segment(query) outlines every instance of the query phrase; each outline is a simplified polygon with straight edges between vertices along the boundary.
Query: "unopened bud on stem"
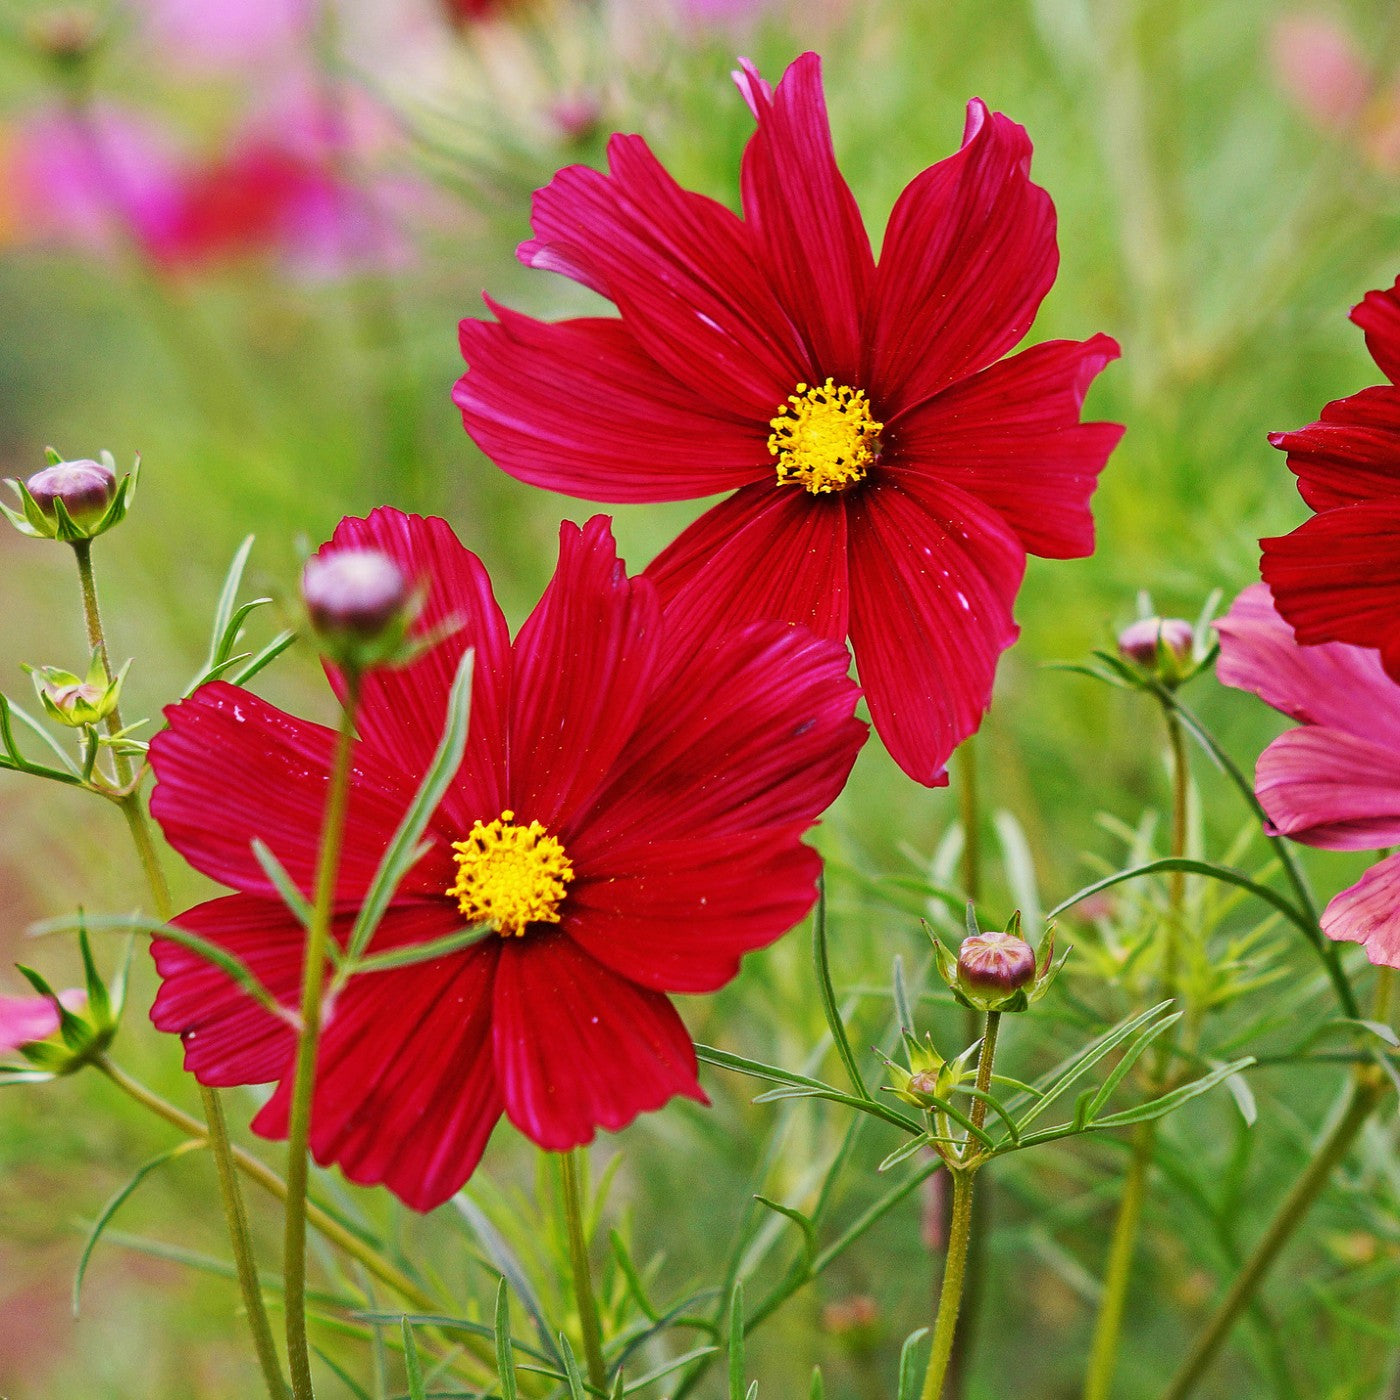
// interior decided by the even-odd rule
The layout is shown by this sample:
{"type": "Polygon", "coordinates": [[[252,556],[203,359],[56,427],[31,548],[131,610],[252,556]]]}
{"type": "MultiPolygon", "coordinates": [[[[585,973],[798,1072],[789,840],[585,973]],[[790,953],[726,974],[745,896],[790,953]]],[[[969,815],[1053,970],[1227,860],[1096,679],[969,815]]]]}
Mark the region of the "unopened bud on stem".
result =
{"type": "Polygon", "coordinates": [[[1152,617],[1137,621],[1123,630],[1118,637],[1118,649],[1121,656],[1149,671],[1160,673],[1160,678],[1169,681],[1179,679],[1193,668],[1194,631],[1191,625],[1183,619],[1152,617]]]}
{"type": "Polygon", "coordinates": [[[1008,995],[1026,986],[1035,979],[1037,967],[1036,955],[1029,942],[1011,933],[993,930],[964,938],[958,956],[958,973],[964,988],[986,995],[1008,995]]]}
{"type": "Polygon", "coordinates": [[[407,630],[415,609],[415,591],[396,563],[384,553],[371,549],[346,548],[325,550],[307,561],[302,578],[302,593],[310,622],[330,658],[346,669],[361,671],[391,660],[404,646],[407,630]]]}

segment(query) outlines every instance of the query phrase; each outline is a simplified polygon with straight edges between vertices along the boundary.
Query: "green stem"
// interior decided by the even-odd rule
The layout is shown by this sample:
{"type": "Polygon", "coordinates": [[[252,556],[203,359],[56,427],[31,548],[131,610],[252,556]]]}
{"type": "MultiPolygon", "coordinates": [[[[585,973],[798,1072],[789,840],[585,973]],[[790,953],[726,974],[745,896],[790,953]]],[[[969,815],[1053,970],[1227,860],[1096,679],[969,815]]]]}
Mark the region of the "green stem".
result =
{"type": "Polygon", "coordinates": [[[607,1378],[599,1314],[593,1284],[584,1224],[584,1208],[580,1164],[583,1150],[577,1148],[560,1154],[566,1224],[576,1306],[579,1314],[590,1384],[601,1393],[607,1390],[607,1378]]]}
{"type": "Polygon", "coordinates": [[[320,1039],[325,972],[349,793],[355,712],[358,699],[358,676],[350,673],[331,774],[320,845],[313,911],[307,939],[300,1010],[300,1022],[289,1118],[287,1186],[284,1245],[285,1320],[288,1357],[294,1400],[312,1400],[314,1395],[307,1338],[305,1299],[307,1189],[309,1172],[308,1149],[317,1053],[320,1039]]]}
{"type": "Polygon", "coordinates": [[[959,807],[964,836],[962,859],[963,886],[966,898],[976,904],[980,897],[981,867],[978,773],[975,740],[974,736],[966,740],[958,751],[959,769],[959,807]]]}
{"type": "MultiPolygon", "coordinates": [[[[246,1208],[239,1186],[223,1107],[216,1090],[201,1084],[200,1094],[207,1127],[202,1133],[214,1159],[222,1204],[234,1257],[239,1287],[264,1382],[271,1400],[284,1400],[286,1388],[263,1300],[246,1208]]],[[[140,790],[140,782],[128,756],[113,745],[112,764],[123,795],[118,800],[152,896],[155,913],[163,923],[173,916],[173,902],[140,790]]],[[[98,652],[107,676],[111,675],[110,659],[102,621],[89,540],[73,541],[79,576],[89,646],[98,652]]],[[[107,717],[108,734],[115,736],[124,728],[118,706],[107,717]]]]}
{"type": "Polygon", "coordinates": [[[1185,1400],[1200,1382],[1241,1313],[1246,1307],[1281,1250],[1295,1232],[1322,1191],[1335,1167],[1341,1162],[1366,1121],[1385,1095],[1385,1083],[1373,1066],[1358,1071],[1342,1114],[1316,1151],[1307,1168],[1276,1213],[1242,1269],[1163,1395],[1161,1400],[1185,1400]]]}
{"type": "MultiPolygon", "coordinates": [[[[973,1189],[975,1175],[981,1164],[980,1149],[969,1134],[959,1161],[948,1163],[953,1180],[952,1209],[947,1252],[934,1329],[931,1354],[921,1394],[922,1400],[940,1400],[951,1361],[966,1277],[966,1267],[973,1230],[973,1189]]],[[[993,1062],[999,1030],[1000,1012],[989,1012],[979,1055],[976,1085],[983,1095],[990,1091],[993,1062]]],[[[979,1129],[984,1124],[987,1108],[985,1098],[974,1099],[970,1118],[979,1129]]]]}

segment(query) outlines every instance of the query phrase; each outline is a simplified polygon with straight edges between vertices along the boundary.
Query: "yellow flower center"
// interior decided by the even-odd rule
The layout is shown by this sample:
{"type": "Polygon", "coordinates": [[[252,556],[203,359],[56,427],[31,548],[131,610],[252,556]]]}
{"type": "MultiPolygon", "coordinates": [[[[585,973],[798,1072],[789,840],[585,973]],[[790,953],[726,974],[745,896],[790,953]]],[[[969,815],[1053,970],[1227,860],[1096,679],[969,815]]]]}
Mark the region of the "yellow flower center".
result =
{"type": "Polygon", "coordinates": [[[768,448],[777,458],[776,471],[780,484],[799,484],[814,495],[844,490],[860,481],[878,457],[883,424],[873,420],[864,391],[835,383],[830,377],[820,387],[800,384],[772,420],[768,448]]]}
{"type": "Polygon", "coordinates": [[[469,922],[490,924],[501,936],[522,936],[531,922],[560,922],[559,907],[575,871],[561,844],[536,820],[526,826],[514,824],[514,812],[508,809],[487,825],[477,819],[465,840],[453,843],[458,877],[446,894],[458,900],[460,911],[469,922]]]}

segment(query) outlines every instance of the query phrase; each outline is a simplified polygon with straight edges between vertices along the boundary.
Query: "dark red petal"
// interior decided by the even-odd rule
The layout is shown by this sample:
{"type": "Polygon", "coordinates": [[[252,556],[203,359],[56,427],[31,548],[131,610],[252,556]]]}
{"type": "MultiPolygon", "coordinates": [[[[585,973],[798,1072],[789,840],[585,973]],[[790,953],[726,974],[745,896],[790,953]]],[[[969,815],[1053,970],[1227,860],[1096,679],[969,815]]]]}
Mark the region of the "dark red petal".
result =
{"type": "Polygon", "coordinates": [[[1286,536],[1262,539],[1261,574],[1270,588],[1278,612],[1292,627],[1300,644],[1337,641],[1378,648],[1390,678],[1400,680],[1400,500],[1380,500],[1344,507],[1313,517],[1286,536]]]}
{"type": "Polygon", "coordinates": [[[885,415],[906,410],[964,376],[991,364],[1024,337],[1056,275],[1055,211],[1047,193],[1029,180],[1032,145],[1022,127],[974,99],[969,105],[962,150],[916,176],[897,201],[886,230],[867,328],[867,366],[861,381],[885,415]]]}
{"type": "MultiPolygon", "coordinates": [[[[295,1035],[290,1024],[265,1010],[209,960],[180,944],[157,938],[150,947],[162,982],[150,1013],[156,1029],[181,1036],[185,1048],[184,1067],[202,1083],[217,1087],[273,1082],[287,1071],[295,1051],[295,1035]]],[[[279,901],[235,894],[199,905],[177,916],[174,923],[237,956],[280,1003],[292,1009],[299,1004],[306,933],[279,901]]]]}
{"type": "Polygon", "coordinates": [[[1312,846],[1340,850],[1377,849],[1400,842],[1400,751],[1358,735],[1319,726],[1306,726],[1283,733],[1260,756],[1256,771],[1256,793],[1275,832],[1312,846]]]}
{"type": "Polygon", "coordinates": [[[447,522],[381,507],[364,519],[347,518],[335,529],[333,546],[375,548],[389,555],[424,592],[424,605],[413,632],[418,636],[456,624],[456,630],[407,667],[375,669],[364,678],[356,724],[363,739],[417,784],[431,763],[445,723],[448,697],[463,651],[470,646],[475,652],[468,742],[461,770],[441,805],[444,816],[459,827],[486,812],[497,813],[505,804],[505,717],[511,662],[509,630],[480,559],[463,546],[447,522]]]}
{"type": "Polygon", "coordinates": [[[1335,940],[1363,943],[1369,960],[1374,965],[1400,968],[1400,855],[1393,855],[1370,868],[1355,885],[1335,896],[1328,904],[1321,921],[1324,932],[1335,940]]]}
{"type": "Polygon", "coordinates": [[[535,195],[532,217],[536,237],[519,248],[522,262],[576,278],[614,301],[643,348],[668,372],[704,396],[767,421],[799,381],[812,377],[806,355],[756,261],[751,233],[732,212],[711,199],[679,188],[639,136],[614,135],[608,146],[610,176],[583,166],[567,167],[535,195]]]}
{"type": "Polygon", "coordinates": [[[694,1046],[678,1014],[665,996],[642,988],[608,970],[561,932],[533,932],[522,938],[502,938],[494,999],[494,1054],[507,1114],[516,1127],[542,1148],[562,1151],[592,1140],[596,1128],[619,1131],[642,1112],[657,1109],[678,1093],[707,1103],[698,1083],[694,1046]]]}
{"type": "Polygon", "coordinates": [[[631,734],[645,705],[658,653],[659,606],[653,586],[644,579],[629,579],[616,551],[608,517],[596,515],[583,528],[566,521],[560,529],[560,556],[555,576],[517,638],[510,724],[510,804],[521,822],[538,820],[553,832],[596,790],[631,734]]]}
{"type": "Polygon", "coordinates": [[[1350,732],[1386,744],[1400,752],[1400,688],[1385,674],[1377,651],[1338,642],[1299,646],[1290,627],[1276,612],[1267,586],[1255,583],[1244,590],[1216,626],[1222,644],[1216,673],[1221,683],[1254,693],[1267,704],[1298,721],[1350,732]]]}
{"type": "MultiPolygon", "coordinates": [[[[152,740],[150,754],[157,780],[150,807],[171,845],[202,873],[244,892],[277,896],[251,851],[252,840],[262,839],[304,893],[312,890],[335,738],[334,731],[287,714],[242,688],[215,681],[164,712],[169,726],[152,740]]],[[[354,753],[350,800],[338,886],[338,898],[352,900],[367,887],[414,793],[413,776],[397,773],[379,753],[360,742],[354,753]]],[[[430,856],[412,871],[406,889],[446,888],[437,883],[441,861],[430,856]]]]}
{"type": "Polygon", "coordinates": [[[745,148],[741,176],[742,204],[768,280],[801,333],[821,376],[830,375],[845,384],[856,384],[861,362],[861,319],[875,272],[871,249],[858,206],[836,163],[822,84],[820,58],[813,52],[797,57],[771,94],[753,72],[741,84],[757,118],[757,130],[745,148]]]}
{"type": "Polygon", "coordinates": [[[1079,422],[1085,392],[1099,371],[1120,353],[1117,342],[1100,334],[1084,342],[1056,341],[1039,344],[958,382],[887,425],[886,442],[902,468],[921,470],[939,481],[949,481],[995,509],[1015,531],[1028,552],[1046,557],[1071,558],[1092,554],[1095,528],[1089,505],[1100,471],[1125,430],[1120,424],[1079,422]]]}
{"type": "Polygon", "coordinates": [[[814,902],[821,861],[817,853],[798,841],[799,827],[786,832],[652,842],[591,864],[588,878],[571,890],[563,930],[593,956],[633,982],[661,991],[684,993],[713,992],[737,975],[741,955],[775,941],[804,917],[814,902]]]}
{"type": "Polygon", "coordinates": [[[771,829],[793,830],[793,840],[840,794],[867,729],[852,717],[858,692],[848,676],[849,659],[843,644],[815,639],[808,631],[769,620],[736,632],[723,630],[699,650],[675,648],[668,630],[664,632],[666,650],[680,655],[658,685],[640,725],[590,812],[581,816],[571,842],[588,874],[651,871],[655,844],[745,836],[771,829]]]}
{"type": "MultiPolygon", "coordinates": [[[[502,1109],[491,1048],[492,989],[500,942],[493,938],[438,960],[353,978],[334,1003],[320,1043],[310,1145],[318,1163],[338,1163],[348,1179],[363,1184],[382,1183],[413,1208],[428,1211],[452,1195],[471,1176],[502,1109]]],[[[375,950],[442,937],[460,926],[460,918],[448,901],[393,906],[375,938],[375,950]]],[[[290,1091],[290,1060],[285,1079],[252,1124],[255,1131],[272,1139],[286,1136],[290,1091]]]]}
{"type": "Polygon", "coordinates": [[[1366,345],[1377,365],[1393,383],[1400,384],[1400,278],[1390,289],[1370,291],[1352,311],[1350,319],[1365,332],[1366,345]]]}
{"type": "Polygon", "coordinates": [[[702,394],[659,368],[623,322],[613,319],[583,319],[546,324],[489,302],[500,321],[464,320],[460,327],[461,350],[470,367],[452,392],[468,432],[483,452],[508,473],[530,484],[593,500],[624,502],[684,499],[726,491],[772,475],[768,419],[732,417],[710,406],[702,394]]]}
{"type": "Polygon", "coordinates": [[[1325,405],[1320,421],[1297,431],[1271,434],[1270,443],[1288,453],[1288,465],[1298,478],[1299,493],[1315,512],[1368,500],[1400,497],[1400,389],[1386,384],[1325,405]]]}
{"type": "Polygon", "coordinates": [[[997,659],[1018,635],[1011,608],[1025,568],[1025,551],[998,515],[958,489],[906,473],[852,496],[850,506],[851,636],[858,672],[876,729],[895,761],[909,776],[926,785],[946,784],[946,762],[955,747],[978,728],[991,697],[997,659]]]}
{"type": "Polygon", "coordinates": [[[654,559],[645,572],[666,604],[668,637],[674,647],[690,648],[728,629],[765,617],[802,625],[823,637],[844,639],[847,628],[847,531],[845,499],[840,495],[816,496],[800,487],[763,483],[745,488],[700,516],[654,559]]]}

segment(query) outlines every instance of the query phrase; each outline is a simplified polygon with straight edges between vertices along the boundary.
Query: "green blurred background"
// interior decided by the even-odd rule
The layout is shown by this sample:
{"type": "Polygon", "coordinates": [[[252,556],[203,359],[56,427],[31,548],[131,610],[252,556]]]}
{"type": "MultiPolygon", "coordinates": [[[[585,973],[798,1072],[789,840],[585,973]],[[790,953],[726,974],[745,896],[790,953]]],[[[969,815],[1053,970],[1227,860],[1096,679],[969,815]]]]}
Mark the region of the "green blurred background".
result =
{"type": "MultiPolygon", "coordinates": [[[[570,160],[598,163],[608,130],[643,131],[677,179],[732,204],[750,117],[726,76],[742,51],[772,79],[803,48],[822,50],[838,155],[875,236],[905,182],[957,146],[966,99],[977,94],[1026,125],[1059,214],[1062,270],[1031,338],[1112,333],[1125,351],[1091,392],[1088,415],[1129,425],[1096,498],[1099,552],[1085,562],[1032,562],[1017,612],[1024,636],[1002,665],[994,711],[978,739],[991,908],[1055,903],[1127,853],[1102,813],[1133,826],[1165,804],[1160,724],[1147,701],[1044,666],[1108,643],[1148,589],[1158,611],[1194,617],[1213,588],[1230,597],[1256,575],[1256,537],[1292,527],[1303,513],[1282,458],[1264,439],[1377,378],[1346,309],[1400,272],[1400,53],[1394,7],[1379,0],[1289,13],[1267,0],[1014,0],[1006,4],[846,0],[720,6],[646,0],[505,7],[485,20],[380,0],[338,0],[270,59],[218,65],[153,39],[145,3],[96,8],[103,41],[91,59],[74,60],[38,5],[4,8],[0,103],[0,475],[29,475],[50,443],[66,455],[143,456],[135,514],[97,548],[113,650],[134,657],[125,713],[155,717],[198,667],[221,578],[241,538],[257,534],[248,583],[285,615],[302,547],[380,502],[444,514],[485,561],[517,624],[552,571],[558,518],[585,519],[588,505],[526,489],[479,456],[451,404],[458,318],[479,312],[481,290],[542,316],[576,313],[589,294],[514,263],[534,188],[570,160]],[[373,108],[373,140],[346,142],[327,158],[393,231],[364,265],[313,267],[257,238],[177,267],[151,255],[114,220],[98,238],[57,228],[25,160],[37,116],[65,103],[118,104],[177,134],[190,159],[213,163],[282,81],[373,108]],[[1029,858],[1005,850],[991,813],[1013,813],[1029,858]]],[[[172,1136],[93,1075],[0,1095],[0,1396],[134,1400],[252,1396],[256,1385],[228,1282],[109,1240],[98,1248],[79,1322],[67,1304],[84,1221],[172,1136]]],[[[1168,1122],[1129,1312],[1118,1394],[1153,1396],[1229,1269],[1291,1180],[1339,1079],[1315,1067],[1253,1074],[1260,1115],[1251,1129],[1223,1093],[1168,1122]]],[[[1241,1334],[1202,1395],[1378,1396],[1396,1346],[1400,1174],[1392,1124],[1377,1127],[1268,1292],[1266,1320],[1241,1334]]],[[[748,1104],[752,1086],[709,1072],[713,1112],[675,1105],[596,1149],[624,1157],[604,1218],[626,1226],[638,1259],[660,1256],[659,1298],[717,1279],[717,1252],[757,1191],[798,1202],[845,1125],[837,1111],[748,1104]],[[787,1125],[776,1165],[754,1178],[769,1130],[787,1125]]],[[[1096,1141],[1005,1162],[969,1396],[1076,1396],[1123,1148],[1096,1141]]],[[[857,997],[858,1046],[883,1035],[892,957],[923,965],[916,901],[882,895],[878,877],[923,874],[957,821],[957,792],[915,788],[871,742],[819,839],[830,856],[837,987],[857,997]]],[[[836,1397],[890,1396],[903,1337],[927,1321],[936,1267],[918,1195],[753,1337],[750,1364],[765,1400],[802,1396],[814,1362],[836,1397]]],[[[25,941],[30,921],[84,907],[122,911],[140,898],[118,816],[79,794],[0,774],[0,991],[22,990],[10,962],[31,961],[63,986],[77,981],[72,947],[25,941]]],[[[798,1067],[822,1038],[804,933],[756,957],[725,995],[683,1008],[698,1038],[798,1067]]],[[[20,661],[82,669],[82,619],[67,551],[0,531],[0,687],[28,704],[20,661]]],[[[1154,915],[1150,894],[1068,927],[1078,949],[1042,1020],[1011,1027],[1006,1064],[1030,1072],[1134,1005],[1131,974],[1114,981],[1116,930],[1154,915]]],[[[208,1163],[196,1156],[154,1176],[123,1212],[119,1229],[220,1259],[225,1249],[208,1163]]],[[[356,1206],[447,1279],[464,1306],[488,1306],[495,1287],[465,1234],[408,1218],[377,1191],[356,1206]]],[[[530,1153],[503,1128],[472,1188],[552,1279],[530,1153]]],[[[1274,978],[1233,1026],[1276,1012],[1260,1043],[1327,1005],[1312,965],[1278,932],[1259,967],[1274,978]]],[[[141,951],[119,1059],[171,1097],[192,1104],[176,1046],[145,1022],[154,978],[141,951]]],[[[1189,696],[1245,767],[1278,727],[1275,716],[1204,676],[1189,696]]],[[[313,655],[297,647],[257,683],[263,695],[320,719],[331,712],[313,655]]],[[[1196,840],[1218,858],[1247,826],[1245,809],[1202,760],[1196,840]]],[[[616,509],[622,553],[638,569],[702,506],[616,509]]],[[[839,1207],[845,1221],[882,1187],[869,1170],[895,1143],[869,1130],[839,1207]]],[[[1227,941],[1255,927],[1249,909],[1216,909],[1196,890],[1202,932],[1227,941]]],[[[956,1049],[962,1021],[945,996],[924,1007],[943,1048],[956,1049]]],[[[1357,857],[1311,862],[1327,896],[1362,868],[1357,857]]],[[[363,1342],[319,1336],[362,1382],[370,1370],[363,1342]]],[[[276,1259],[277,1216],[253,1201],[263,1258],[276,1259]]],[[[795,1241],[780,1238],[754,1284],[777,1277],[795,1241]]],[[[233,1093],[229,1111],[242,1130],[256,1098],[233,1093]]],[[[178,890],[192,902],[206,889],[183,871],[178,890]]],[[[658,1343],[654,1365],[694,1341],[658,1343]]],[[[721,1395],[718,1369],[698,1393],[721,1395]]]]}

